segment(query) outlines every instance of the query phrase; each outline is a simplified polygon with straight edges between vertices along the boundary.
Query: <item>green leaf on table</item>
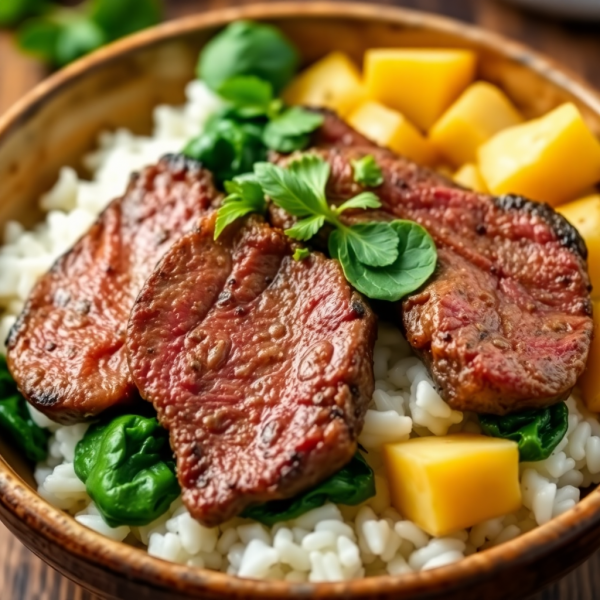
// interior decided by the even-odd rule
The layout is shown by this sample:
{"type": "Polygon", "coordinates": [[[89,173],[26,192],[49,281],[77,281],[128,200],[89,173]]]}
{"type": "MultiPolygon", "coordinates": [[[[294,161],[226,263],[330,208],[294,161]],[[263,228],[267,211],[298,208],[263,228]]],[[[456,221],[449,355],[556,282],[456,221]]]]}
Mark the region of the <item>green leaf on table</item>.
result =
{"type": "Polygon", "coordinates": [[[381,207],[381,203],[377,196],[371,192],[363,192],[346,201],[334,210],[338,215],[349,209],[375,209],[381,207]]]}
{"type": "Polygon", "coordinates": [[[264,142],[267,147],[278,152],[287,153],[303,149],[307,146],[310,140],[310,134],[321,126],[324,120],[323,116],[317,113],[309,111],[300,107],[292,107],[287,109],[278,116],[269,121],[265,128],[264,135],[264,142]]]}
{"type": "Polygon", "coordinates": [[[0,0],[0,27],[12,27],[28,18],[42,14],[51,8],[51,3],[47,0],[0,0]]]}
{"type": "Polygon", "coordinates": [[[161,0],[91,0],[87,11],[90,19],[103,31],[108,40],[115,40],[125,36],[160,23],[163,17],[163,4],[161,0]]]}
{"type": "Polygon", "coordinates": [[[531,462],[544,460],[549,457],[565,436],[568,428],[568,408],[564,402],[546,408],[530,410],[503,416],[489,415],[478,415],[479,422],[485,434],[490,436],[513,440],[518,444],[520,458],[521,462],[531,462]]]}
{"type": "Polygon", "coordinates": [[[292,520],[309,511],[323,505],[327,502],[345,505],[358,505],[374,496],[376,492],[374,475],[373,471],[358,451],[350,462],[335,474],[313,488],[290,499],[272,501],[245,509],[241,516],[254,519],[270,527],[279,522],[292,520]]]}
{"type": "Polygon", "coordinates": [[[214,238],[216,241],[226,227],[238,219],[245,216],[250,213],[264,213],[266,209],[266,201],[261,187],[251,174],[237,177],[232,181],[225,182],[225,188],[229,195],[224,199],[223,204],[218,211],[215,227],[214,238]]]}
{"type": "Polygon", "coordinates": [[[298,248],[294,251],[293,258],[296,261],[304,260],[310,256],[310,250],[307,248],[298,248]]]}
{"type": "Polygon", "coordinates": [[[389,223],[399,237],[398,257],[391,265],[380,267],[372,267],[360,262],[347,236],[337,229],[330,234],[328,243],[331,256],[339,260],[347,280],[357,289],[369,298],[387,301],[397,301],[420,287],[434,272],[437,260],[435,245],[430,235],[419,224],[409,221],[397,220],[389,223]]]}
{"type": "Polygon", "coordinates": [[[307,241],[315,235],[324,224],[324,217],[321,215],[316,215],[299,220],[293,227],[292,227],[284,231],[286,235],[294,239],[301,241],[307,241]]]}
{"type": "Polygon", "coordinates": [[[370,222],[355,224],[348,228],[341,230],[339,234],[347,236],[347,242],[352,249],[358,260],[368,266],[379,267],[390,265],[396,261],[398,257],[399,238],[394,228],[388,222],[370,222]]]}
{"type": "Polygon", "coordinates": [[[113,528],[122,525],[145,526],[166,512],[171,504],[181,494],[175,471],[175,465],[166,430],[160,427],[156,419],[135,415],[123,415],[115,418],[107,417],[96,423],[92,424],[76,447],[74,465],[76,475],[86,485],[86,489],[106,523],[113,528]]]}
{"type": "Polygon", "coordinates": [[[299,62],[299,55],[296,49],[280,30],[273,26],[245,20],[240,20],[229,25],[207,43],[200,55],[197,68],[197,76],[204,80],[209,87],[218,93],[222,84],[233,77],[244,76],[253,76],[268,82],[272,87],[274,94],[279,94],[294,75],[299,62]]]}
{"type": "Polygon", "coordinates": [[[359,159],[350,161],[353,168],[354,181],[363,185],[370,187],[376,187],[382,184],[384,180],[383,173],[379,166],[372,155],[367,155],[359,159]]]}

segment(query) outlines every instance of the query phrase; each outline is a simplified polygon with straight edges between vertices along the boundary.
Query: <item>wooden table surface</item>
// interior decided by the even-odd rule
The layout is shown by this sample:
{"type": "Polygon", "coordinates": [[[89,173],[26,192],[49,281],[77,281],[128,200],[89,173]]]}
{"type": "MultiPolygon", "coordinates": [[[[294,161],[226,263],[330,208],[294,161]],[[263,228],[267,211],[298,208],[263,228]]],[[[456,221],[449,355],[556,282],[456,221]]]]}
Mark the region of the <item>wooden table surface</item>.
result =
{"type": "MultiPolygon", "coordinates": [[[[551,56],[586,78],[600,89],[600,23],[566,23],[523,12],[496,0],[393,0],[388,3],[426,11],[442,13],[455,18],[474,23],[519,40],[551,56]]],[[[0,524],[0,600],[96,600],[94,596],[82,590],[47,566],[27,550],[0,524]]],[[[0,31],[0,114],[46,75],[45,70],[34,61],[19,54],[13,46],[9,34],[0,31]]],[[[572,574],[535,596],[532,600],[594,600],[600,597],[600,552],[572,574]]],[[[226,0],[169,0],[167,17],[172,18],[186,14],[237,3],[226,0]]]]}

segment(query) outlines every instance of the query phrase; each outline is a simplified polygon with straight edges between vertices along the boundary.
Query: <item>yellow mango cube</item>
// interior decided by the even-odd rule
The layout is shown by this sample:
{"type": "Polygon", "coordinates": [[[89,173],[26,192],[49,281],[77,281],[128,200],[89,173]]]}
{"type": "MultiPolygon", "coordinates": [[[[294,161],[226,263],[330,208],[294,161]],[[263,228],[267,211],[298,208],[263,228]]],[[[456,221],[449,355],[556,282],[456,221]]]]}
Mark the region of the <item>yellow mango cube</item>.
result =
{"type": "Polygon", "coordinates": [[[480,193],[487,193],[488,189],[478,168],[474,163],[467,163],[462,166],[452,177],[455,182],[467,188],[480,193]]]}
{"type": "Polygon", "coordinates": [[[385,445],[383,455],[393,505],[403,517],[412,520],[432,536],[443,536],[486,520],[514,512],[520,508],[522,503],[519,479],[519,456],[517,443],[508,440],[472,434],[456,434],[452,435],[414,438],[407,441],[385,445]]]}
{"type": "Polygon", "coordinates": [[[323,107],[332,109],[342,116],[346,115],[360,102],[366,99],[366,90],[364,86],[358,69],[352,60],[345,54],[341,52],[332,52],[303,71],[290,83],[283,93],[283,99],[287,104],[323,107]]]}
{"type": "Polygon", "coordinates": [[[428,130],[459,95],[474,79],[477,59],[473,51],[453,49],[373,49],[366,52],[364,62],[365,83],[369,97],[399,111],[424,131],[428,130]]]}
{"type": "Polygon", "coordinates": [[[430,139],[446,159],[456,166],[466,163],[473,162],[477,159],[477,149],[492,136],[501,130],[524,122],[522,117],[506,95],[497,87],[489,83],[481,81],[470,85],[433,126],[429,133],[430,139]]]}
{"type": "Polygon", "coordinates": [[[600,194],[594,194],[560,206],[556,210],[566,218],[579,232],[585,241],[588,251],[588,270],[593,288],[591,297],[600,298],[600,194]]]}
{"type": "Polygon", "coordinates": [[[600,413],[600,300],[594,300],[593,305],[594,337],[593,337],[588,358],[586,369],[579,380],[579,385],[581,390],[583,402],[591,412],[600,413]]]}
{"type": "Polygon", "coordinates": [[[432,165],[436,160],[437,155],[432,145],[404,115],[381,104],[373,101],[367,101],[358,106],[347,118],[348,123],[355,129],[371,140],[423,165],[432,165]]]}
{"type": "Polygon", "coordinates": [[[515,193],[556,206],[576,196],[586,188],[600,180],[600,144],[585,123],[578,109],[571,103],[566,103],[540,118],[501,131],[480,147],[478,151],[479,168],[488,187],[495,194],[515,193]]]}

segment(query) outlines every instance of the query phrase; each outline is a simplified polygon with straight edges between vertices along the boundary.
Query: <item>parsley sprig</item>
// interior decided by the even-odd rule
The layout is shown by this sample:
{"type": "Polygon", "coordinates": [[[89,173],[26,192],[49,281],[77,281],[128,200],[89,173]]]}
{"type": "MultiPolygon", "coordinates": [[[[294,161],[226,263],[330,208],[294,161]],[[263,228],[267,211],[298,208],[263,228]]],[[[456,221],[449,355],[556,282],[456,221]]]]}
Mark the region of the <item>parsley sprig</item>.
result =
{"type": "MultiPolygon", "coordinates": [[[[266,210],[265,195],[275,204],[297,218],[296,224],[284,232],[297,241],[309,241],[326,223],[333,228],[327,243],[331,256],[339,260],[347,280],[357,289],[372,299],[396,301],[418,288],[430,277],[435,268],[437,258],[434,242],[425,229],[412,221],[398,220],[390,222],[368,222],[346,225],[340,217],[346,211],[352,209],[373,209],[382,206],[378,198],[373,192],[364,192],[335,207],[328,204],[325,190],[330,173],[330,165],[317,155],[307,154],[283,167],[261,161],[254,165],[254,176],[239,177],[225,185],[230,193],[218,215],[224,225],[215,231],[216,239],[227,224],[250,212],[266,210]]],[[[305,258],[306,252],[295,253],[295,259],[305,258]]]]}

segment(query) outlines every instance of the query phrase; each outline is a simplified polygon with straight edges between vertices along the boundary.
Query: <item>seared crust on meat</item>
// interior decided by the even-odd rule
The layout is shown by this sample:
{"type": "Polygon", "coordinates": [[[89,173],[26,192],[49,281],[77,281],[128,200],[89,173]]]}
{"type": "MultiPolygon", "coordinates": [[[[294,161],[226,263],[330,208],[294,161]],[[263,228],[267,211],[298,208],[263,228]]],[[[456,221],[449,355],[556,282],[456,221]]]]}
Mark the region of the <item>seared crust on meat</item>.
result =
{"type": "Polygon", "coordinates": [[[256,216],[232,225],[214,242],[214,215],[203,218],[198,230],[185,236],[170,249],[144,287],[135,304],[129,324],[127,343],[130,369],[143,397],[153,403],[162,425],[169,430],[184,501],[191,514],[207,526],[219,525],[252,504],[290,497],[328,477],[351,459],[373,389],[372,353],[376,334],[376,320],[367,303],[346,283],[339,264],[316,252],[300,262],[292,258],[293,247],[288,237],[256,216]]]}
{"type": "MultiPolygon", "coordinates": [[[[454,409],[500,414],[549,405],[566,398],[585,368],[592,332],[590,285],[587,269],[585,244],[576,230],[549,206],[514,196],[495,198],[463,189],[436,173],[384,149],[372,146],[336,146],[334,134],[328,134],[326,146],[308,151],[319,154],[330,164],[332,173],[328,185],[328,198],[338,204],[364,190],[354,181],[351,161],[369,154],[374,156],[384,175],[384,183],[374,190],[382,202],[381,209],[343,213],[346,221],[405,219],[416,221],[425,227],[435,240],[438,250],[438,268],[431,281],[398,305],[399,315],[408,340],[427,364],[443,396],[454,409]]],[[[285,163],[291,158],[274,156],[273,161],[285,163]]],[[[272,219],[279,224],[280,214],[271,210],[272,219]]],[[[335,130],[338,134],[344,128],[337,123],[335,130]]],[[[291,222],[280,222],[288,228],[291,222]]]]}
{"type": "Polygon", "coordinates": [[[88,232],[38,281],[8,339],[8,365],[21,391],[31,404],[56,421],[69,423],[86,420],[112,407],[137,401],[139,396],[129,373],[124,348],[127,320],[137,294],[158,260],[179,236],[192,228],[198,217],[220,198],[212,183],[212,176],[197,163],[178,156],[169,156],[134,176],[124,196],[111,202],[88,232]]]}

